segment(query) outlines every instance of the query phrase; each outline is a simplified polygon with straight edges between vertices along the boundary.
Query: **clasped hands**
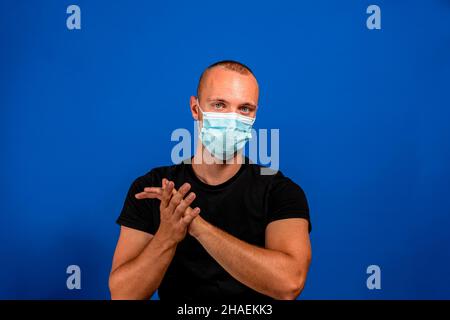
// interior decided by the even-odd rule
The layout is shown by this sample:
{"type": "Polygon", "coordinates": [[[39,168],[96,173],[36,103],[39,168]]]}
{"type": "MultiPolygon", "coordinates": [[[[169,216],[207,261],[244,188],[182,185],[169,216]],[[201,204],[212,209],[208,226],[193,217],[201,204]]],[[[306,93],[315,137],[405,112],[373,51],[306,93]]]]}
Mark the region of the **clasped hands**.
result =
{"type": "Polygon", "coordinates": [[[199,215],[200,211],[199,206],[193,209],[190,206],[196,197],[195,193],[191,192],[187,195],[192,186],[188,183],[184,183],[177,191],[174,187],[174,182],[164,178],[162,181],[162,187],[146,187],[143,192],[135,194],[136,199],[160,199],[160,225],[157,232],[164,240],[176,244],[185,238],[187,231],[191,236],[198,237],[198,225],[202,219],[199,215]]]}

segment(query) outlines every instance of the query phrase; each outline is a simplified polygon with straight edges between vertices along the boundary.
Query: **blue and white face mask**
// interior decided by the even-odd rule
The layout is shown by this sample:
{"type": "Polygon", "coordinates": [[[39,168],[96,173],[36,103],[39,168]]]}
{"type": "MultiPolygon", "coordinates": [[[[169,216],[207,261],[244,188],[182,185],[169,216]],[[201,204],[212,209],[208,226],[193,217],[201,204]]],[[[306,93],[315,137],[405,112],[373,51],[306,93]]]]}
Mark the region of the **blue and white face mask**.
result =
{"type": "Polygon", "coordinates": [[[213,112],[204,112],[199,108],[203,115],[202,126],[200,133],[200,139],[205,148],[215,157],[220,160],[228,160],[232,158],[234,154],[243,149],[246,143],[252,136],[251,131],[255,118],[248,117],[237,113],[213,112]]]}

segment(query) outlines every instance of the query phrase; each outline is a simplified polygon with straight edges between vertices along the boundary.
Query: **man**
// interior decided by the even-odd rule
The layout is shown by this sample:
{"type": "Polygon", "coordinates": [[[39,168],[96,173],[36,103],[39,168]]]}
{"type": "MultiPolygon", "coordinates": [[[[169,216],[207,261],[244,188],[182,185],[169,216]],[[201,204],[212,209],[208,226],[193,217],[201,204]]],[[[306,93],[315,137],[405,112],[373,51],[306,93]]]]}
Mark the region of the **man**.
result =
{"type": "Polygon", "coordinates": [[[171,166],[156,168],[135,180],[130,188],[121,213],[117,221],[122,226],[114,256],[109,284],[112,299],[149,299],[157,289],[161,300],[177,300],[182,301],[239,299],[250,300],[295,299],[303,289],[311,258],[309,211],[305,195],[301,188],[278,171],[272,175],[262,175],[260,165],[251,164],[241,151],[250,136],[250,130],[256,116],[259,91],[257,80],[248,67],[236,61],[221,61],[208,67],[200,78],[196,97],[190,97],[190,108],[194,119],[199,121],[200,131],[196,152],[191,161],[171,166]]]}

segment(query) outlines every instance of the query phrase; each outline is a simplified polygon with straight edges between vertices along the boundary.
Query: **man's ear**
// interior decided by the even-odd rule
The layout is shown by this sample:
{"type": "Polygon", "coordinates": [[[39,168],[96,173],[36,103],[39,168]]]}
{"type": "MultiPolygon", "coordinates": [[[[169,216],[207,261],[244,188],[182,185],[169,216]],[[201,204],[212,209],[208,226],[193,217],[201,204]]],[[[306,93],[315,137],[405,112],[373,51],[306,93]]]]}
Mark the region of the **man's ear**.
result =
{"type": "Polygon", "coordinates": [[[197,98],[198,97],[192,96],[190,98],[190,107],[192,115],[194,120],[199,120],[199,108],[197,98]]]}

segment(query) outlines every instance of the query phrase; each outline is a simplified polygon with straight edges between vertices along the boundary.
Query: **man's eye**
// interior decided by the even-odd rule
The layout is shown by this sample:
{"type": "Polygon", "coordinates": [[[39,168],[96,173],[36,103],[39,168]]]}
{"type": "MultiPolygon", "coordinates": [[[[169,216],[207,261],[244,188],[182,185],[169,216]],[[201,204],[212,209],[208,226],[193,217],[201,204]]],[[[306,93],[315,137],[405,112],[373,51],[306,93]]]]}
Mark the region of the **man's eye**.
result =
{"type": "Polygon", "coordinates": [[[242,112],[246,113],[250,112],[250,108],[246,106],[243,106],[241,109],[242,112]]]}
{"type": "Polygon", "coordinates": [[[215,109],[222,109],[224,106],[224,104],[222,103],[215,103],[214,106],[215,109]]]}

